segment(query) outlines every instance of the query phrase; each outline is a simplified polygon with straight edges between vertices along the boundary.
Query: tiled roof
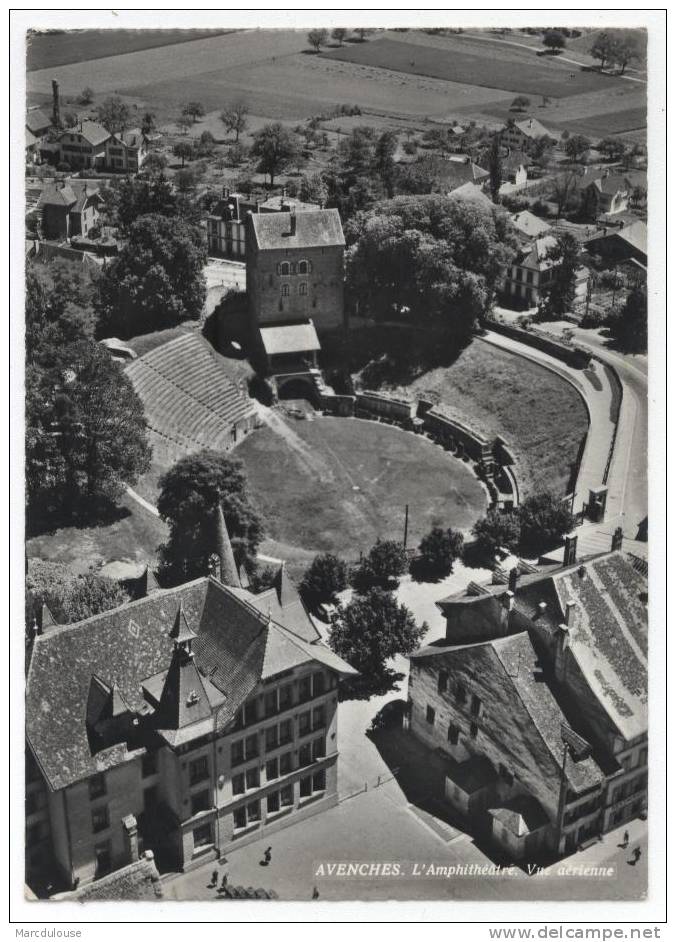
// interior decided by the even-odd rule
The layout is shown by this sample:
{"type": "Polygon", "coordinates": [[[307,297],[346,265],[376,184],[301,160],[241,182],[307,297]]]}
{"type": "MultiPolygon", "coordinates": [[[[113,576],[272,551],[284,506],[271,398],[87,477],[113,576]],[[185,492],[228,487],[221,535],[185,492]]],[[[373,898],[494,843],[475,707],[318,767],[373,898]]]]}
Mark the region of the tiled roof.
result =
{"type": "Polygon", "coordinates": [[[480,183],[490,174],[469,159],[457,160],[435,156],[425,156],[416,164],[436,177],[445,190],[450,193],[467,183],[480,183]]]}
{"type": "Polygon", "coordinates": [[[525,135],[530,138],[537,138],[545,135],[554,139],[558,139],[559,135],[545,127],[539,120],[531,118],[527,118],[522,120],[514,122],[514,126],[520,130],[525,135]]]}
{"type": "Polygon", "coordinates": [[[25,145],[27,149],[32,147],[37,144],[39,139],[33,134],[29,128],[26,128],[25,133],[25,145]]]}
{"type": "Polygon", "coordinates": [[[153,901],[163,896],[161,880],[153,859],[143,858],[127,866],[117,870],[79,889],[67,898],[72,898],[80,902],[139,900],[153,901]]]}
{"type": "Polygon", "coordinates": [[[95,147],[104,143],[112,136],[108,130],[99,123],[88,121],[82,123],[67,129],[60,135],[60,139],[67,135],[80,134],[91,146],[95,147]]]}
{"type": "Polygon", "coordinates": [[[311,644],[262,614],[243,590],[232,590],[207,577],[174,589],[160,591],[74,625],[57,626],[35,639],[26,685],[26,731],[31,747],[52,789],[57,789],[128,760],[144,748],[119,743],[92,753],[87,730],[88,703],[93,675],[99,680],[101,707],[110,700],[103,694],[114,685],[121,700],[171,741],[186,741],[201,727],[222,729],[262,679],[296,664],[316,661],[346,676],[355,671],[323,644],[311,644]],[[167,686],[175,649],[171,634],[180,604],[184,618],[196,634],[192,647],[194,654],[193,674],[167,686]],[[198,721],[194,722],[190,707],[183,708],[194,688],[200,702],[198,721]],[[168,708],[178,703],[180,716],[168,708]],[[179,688],[178,698],[168,696],[179,688]],[[152,697],[145,697],[142,684],[152,697]],[[152,710],[157,707],[156,722],[152,710]]]}
{"type": "Polygon", "coordinates": [[[511,216],[511,220],[512,224],[517,230],[530,238],[535,238],[550,230],[551,226],[546,222],[527,210],[516,213],[511,216]]]}
{"type": "Polygon", "coordinates": [[[305,248],[333,246],[345,246],[345,241],[339,214],[335,208],[297,213],[295,220],[295,233],[291,234],[291,214],[278,212],[253,214],[249,217],[253,228],[254,239],[259,249],[264,250],[287,248],[305,248]]]}
{"type": "Polygon", "coordinates": [[[279,326],[260,327],[261,338],[266,354],[271,355],[316,351],[322,349],[313,323],[310,319],[308,322],[279,326]]]}
{"type": "Polygon", "coordinates": [[[137,147],[141,145],[144,136],[140,128],[133,128],[117,133],[114,137],[118,140],[122,141],[122,143],[129,147],[137,147]]]}
{"type": "Polygon", "coordinates": [[[268,616],[276,623],[281,624],[291,632],[307,642],[314,643],[321,637],[312,621],[298,592],[290,581],[284,564],[281,565],[274,585],[260,593],[254,594],[247,592],[242,593],[242,597],[247,599],[261,614],[268,616]]]}
{"type": "Polygon", "coordinates": [[[541,271],[551,268],[556,264],[552,259],[548,258],[549,251],[555,247],[557,241],[554,236],[543,236],[535,239],[533,243],[525,250],[520,260],[519,264],[541,271]]]}
{"type": "Polygon", "coordinates": [[[468,182],[452,190],[451,195],[454,198],[476,203],[492,209],[494,206],[489,196],[481,190],[477,184],[469,180],[468,182]]]}
{"type": "Polygon", "coordinates": [[[606,240],[618,239],[626,243],[643,255],[647,255],[647,227],[643,221],[639,220],[635,220],[630,224],[606,233],[602,235],[598,235],[588,241],[587,244],[593,251],[593,246],[595,242],[602,242],[606,240]]]}
{"type": "Polygon", "coordinates": [[[38,206],[46,206],[44,205],[72,207],[76,204],[77,198],[73,190],[69,184],[58,186],[52,183],[47,185],[43,190],[38,201],[38,206]]]}
{"type": "Polygon", "coordinates": [[[304,202],[298,199],[288,197],[279,195],[272,197],[265,201],[259,204],[259,211],[270,212],[279,212],[283,211],[283,207],[293,207],[296,212],[304,212],[321,210],[319,204],[311,202],[304,202]]]}
{"type": "Polygon", "coordinates": [[[26,119],[26,128],[38,136],[53,125],[52,117],[40,109],[31,109],[27,112],[26,119]]]}

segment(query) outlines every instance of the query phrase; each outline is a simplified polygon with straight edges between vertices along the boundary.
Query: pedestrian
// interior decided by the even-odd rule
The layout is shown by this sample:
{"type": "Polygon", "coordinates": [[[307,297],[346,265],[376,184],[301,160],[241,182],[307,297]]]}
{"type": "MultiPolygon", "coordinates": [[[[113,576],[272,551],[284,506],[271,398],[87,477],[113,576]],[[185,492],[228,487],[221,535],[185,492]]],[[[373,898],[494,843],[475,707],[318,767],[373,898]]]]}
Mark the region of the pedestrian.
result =
{"type": "Polygon", "coordinates": [[[209,885],[212,887],[216,885],[218,881],[218,871],[214,870],[212,873],[211,877],[211,881],[209,885]]]}
{"type": "Polygon", "coordinates": [[[225,892],[225,890],[228,884],[228,872],[226,871],[223,875],[219,892],[225,892]]]}
{"type": "Polygon", "coordinates": [[[634,856],[634,863],[636,864],[639,860],[641,856],[641,849],[639,844],[634,850],[633,852],[634,856]]]}
{"type": "Polygon", "coordinates": [[[629,833],[626,829],[623,835],[623,846],[626,848],[628,846],[629,840],[629,833]]]}
{"type": "Polygon", "coordinates": [[[270,846],[265,850],[264,854],[264,858],[266,865],[270,863],[271,861],[271,848],[270,846]]]}
{"type": "Polygon", "coordinates": [[[320,894],[318,889],[315,884],[315,886],[313,886],[312,896],[313,901],[314,900],[318,899],[320,894]]]}

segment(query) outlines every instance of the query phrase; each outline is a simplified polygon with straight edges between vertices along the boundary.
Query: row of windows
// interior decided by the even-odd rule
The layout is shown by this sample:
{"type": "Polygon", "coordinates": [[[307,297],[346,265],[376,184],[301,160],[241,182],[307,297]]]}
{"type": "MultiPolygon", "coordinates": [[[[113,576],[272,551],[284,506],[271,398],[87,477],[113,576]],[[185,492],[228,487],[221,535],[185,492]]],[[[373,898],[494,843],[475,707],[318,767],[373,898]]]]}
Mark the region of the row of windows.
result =
{"type": "Polygon", "coordinates": [[[627,798],[634,794],[643,791],[647,786],[647,775],[644,775],[617,787],[613,790],[611,798],[611,804],[614,804],[627,798]]]}
{"type": "MultiPolygon", "coordinates": [[[[457,745],[461,731],[460,727],[450,722],[447,733],[448,742],[453,745],[457,745]]],[[[426,722],[432,726],[435,724],[436,714],[435,709],[428,705],[426,708],[426,722]]],[[[470,738],[476,738],[478,734],[478,725],[475,723],[470,723],[470,738]]]]}
{"type": "Polygon", "coordinates": [[[293,690],[294,686],[293,682],[288,683],[267,691],[262,696],[251,699],[244,706],[235,716],[235,729],[251,725],[265,718],[273,716],[324,694],[328,690],[325,672],[316,672],[301,677],[297,682],[297,695],[294,702],[293,690]]]}
{"type": "Polygon", "coordinates": [[[283,276],[288,276],[292,274],[307,275],[312,271],[312,263],[307,260],[302,260],[297,263],[293,262],[282,262],[277,265],[277,274],[283,276]]]}
{"type": "MultiPolygon", "coordinates": [[[[457,681],[455,685],[455,689],[454,693],[456,701],[460,704],[465,704],[468,700],[468,694],[467,690],[462,682],[457,681]]],[[[449,677],[448,673],[440,670],[437,681],[437,688],[438,692],[443,694],[448,690],[449,682],[449,677]]],[[[482,703],[479,697],[471,693],[470,704],[470,712],[474,715],[479,716],[481,712],[482,703]]]]}
{"type": "MultiPolygon", "coordinates": [[[[293,741],[293,719],[288,719],[264,729],[265,745],[265,751],[269,752],[293,741]]],[[[255,733],[240,740],[233,742],[231,746],[231,765],[235,766],[259,755],[259,745],[258,734],[255,733]]],[[[324,705],[320,705],[314,709],[306,711],[298,716],[298,736],[304,736],[325,726],[326,718],[324,705]]]]}
{"type": "MultiPolygon", "coordinates": [[[[307,296],[308,292],[308,286],[307,282],[300,282],[298,286],[298,296],[307,296]]],[[[290,286],[287,284],[282,284],[281,289],[281,297],[290,297],[290,286]]]]}
{"type": "MultiPolygon", "coordinates": [[[[257,799],[236,809],[233,813],[233,826],[235,831],[241,830],[259,822],[261,818],[261,800],[257,799]]],[[[282,788],[278,791],[272,792],[265,797],[267,814],[273,814],[285,808],[292,807],[294,800],[294,786],[291,784],[282,788]]],[[[309,797],[326,789],[326,774],[324,769],[300,779],[299,794],[301,799],[309,797]]]]}
{"type": "MultiPolygon", "coordinates": [[[[269,782],[294,771],[293,753],[289,751],[268,760],[265,765],[266,782],[269,782]]],[[[233,795],[243,794],[249,790],[260,788],[260,766],[253,766],[244,772],[235,774],[232,779],[232,785],[233,795]]],[[[325,740],[323,736],[303,745],[298,752],[298,764],[295,768],[302,768],[325,756],[325,740]]]]}

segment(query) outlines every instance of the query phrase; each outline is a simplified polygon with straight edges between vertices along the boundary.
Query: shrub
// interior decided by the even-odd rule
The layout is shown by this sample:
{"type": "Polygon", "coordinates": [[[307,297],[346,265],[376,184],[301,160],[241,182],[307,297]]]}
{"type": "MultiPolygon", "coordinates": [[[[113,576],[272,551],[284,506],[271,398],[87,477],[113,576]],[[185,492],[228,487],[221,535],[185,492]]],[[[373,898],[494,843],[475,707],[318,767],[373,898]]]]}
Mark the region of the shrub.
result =
{"type": "Polygon", "coordinates": [[[311,564],[305,572],[299,587],[301,595],[308,605],[314,607],[323,603],[335,603],[337,594],[345,589],[348,583],[348,574],[347,565],[341,558],[329,553],[316,555],[311,564]]]}
{"type": "Polygon", "coordinates": [[[440,527],[433,527],[430,531],[422,540],[419,547],[420,560],[424,568],[431,574],[437,576],[447,576],[452,570],[455,560],[461,556],[463,548],[463,536],[461,532],[450,528],[444,530],[440,527]]]}

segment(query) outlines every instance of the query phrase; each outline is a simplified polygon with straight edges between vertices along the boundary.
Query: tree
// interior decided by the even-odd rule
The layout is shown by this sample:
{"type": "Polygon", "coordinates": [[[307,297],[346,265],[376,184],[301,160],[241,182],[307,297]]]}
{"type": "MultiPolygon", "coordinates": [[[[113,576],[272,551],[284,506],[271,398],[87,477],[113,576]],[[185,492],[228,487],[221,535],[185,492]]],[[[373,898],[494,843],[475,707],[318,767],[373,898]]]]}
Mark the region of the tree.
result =
{"type": "Polygon", "coordinates": [[[117,581],[92,572],[79,575],[62,563],[55,563],[32,557],[28,562],[28,570],[26,576],[26,596],[25,613],[28,638],[32,638],[34,622],[40,626],[42,606],[46,604],[57,623],[62,624],[77,622],[117,607],[129,600],[129,596],[117,581]]]}
{"type": "Polygon", "coordinates": [[[53,349],[46,347],[41,350],[39,362],[34,358],[27,368],[26,393],[26,477],[30,528],[44,524],[45,520],[55,517],[68,520],[94,516],[119,498],[127,485],[132,485],[149,468],[150,458],[143,407],[129,379],[105,349],[90,339],[81,339],[53,349]]]}
{"type": "Polygon", "coordinates": [[[188,130],[192,127],[193,121],[191,117],[182,113],[181,115],[177,117],[176,122],[177,127],[181,130],[184,135],[187,135],[188,130]]]}
{"type": "Polygon", "coordinates": [[[192,160],[194,152],[192,143],[179,141],[173,145],[173,155],[181,159],[181,168],[185,167],[185,159],[192,160]]]}
{"type": "Polygon", "coordinates": [[[227,155],[227,161],[229,165],[237,167],[246,160],[249,152],[247,148],[241,143],[236,143],[228,148],[227,155]]]}
{"type": "Polygon", "coordinates": [[[316,556],[304,574],[299,587],[300,593],[308,605],[313,608],[323,603],[335,604],[338,593],[344,590],[348,584],[348,575],[347,564],[341,558],[329,553],[324,553],[316,556]]]}
{"type": "Polygon", "coordinates": [[[579,200],[579,174],[574,170],[570,170],[556,175],[552,181],[552,198],[557,206],[557,219],[579,200]]]}
{"type": "Polygon", "coordinates": [[[179,460],[159,481],[160,492],[157,507],[161,517],[169,526],[169,539],[160,549],[163,576],[169,583],[176,584],[208,573],[210,556],[217,551],[215,508],[221,505],[236,561],[240,565],[252,566],[258,545],[263,535],[262,522],[250,499],[245,471],[241,461],[231,455],[206,449],[179,460]]]}
{"type": "Polygon", "coordinates": [[[524,111],[530,106],[531,102],[529,98],[525,96],[517,96],[512,102],[510,106],[510,110],[524,111]]]}
{"type": "Polygon", "coordinates": [[[190,168],[178,170],[174,178],[175,184],[179,192],[185,194],[194,190],[197,184],[197,175],[194,169],[190,168]]]}
{"type": "Polygon", "coordinates": [[[464,540],[461,532],[450,528],[446,529],[436,526],[431,529],[423,538],[419,547],[419,554],[423,567],[430,573],[437,577],[447,576],[452,570],[455,560],[460,557],[462,553],[464,540]]]}
{"type": "Polygon", "coordinates": [[[314,48],[316,53],[319,53],[321,46],[327,44],[329,36],[328,30],[324,28],[319,29],[314,29],[308,32],[307,37],[308,42],[311,47],[314,48]]]}
{"type": "Polygon", "coordinates": [[[185,319],[198,319],[203,311],[206,295],[206,285],[203,270],[206,260],[206,249],[201,228],[179,217],[172,218],[154,213],[138,217],[127,229],[127,241],[117,257],[105,268],[101,284],[102,316],[106,329],[116,336],[127,337],[175,325],[185,319]]]}
{"type": "Polygon", "coordinates": [[[80,94],[78,98],[78,103],[84,105],[90,104],[94,98],[94,94],[93,90],[89,87],[85,87],[80,94]]]}
{"type": "Polygon", "coordinates": [[[607,161],[616,161],[621,160],[625,153],[627,146],[625,141],[616,137],[610,136],[602,139],[596,146],[596,150],[600,152],[607,161]]]}
{"type": "Polygon", "coordinates": [[[298,192],[298,198],[304,202],[315,203],[321,206],[326,204],[328,197],[328,189],[321,173],[317,172],[303,176],[300,181],[298,192]]]}
{"type": "Polygon", "coordinates": [[[224,124],[227,132],[231,132],[235,134],[235,142],[239,142],[239,135],[245,131],[248,124],[247,118],[248,114],[248,107],[244,101],[240,100],[235,102],[224,110],[221,114],[221,120],[224,124]]]}
{"type": "Polygon", "coordinates": [[[629,292],[624,305],[618,313],[610,316],[606,322],[612,335],[624,351],[635,353],[647,353],[648,339],[648,319],[647,298],[645,287],[641,285],[635,285],[629,292]]]}
{"type": "Polygon", "coordinates": [[[386,661],[398,655],[410,654],[418,646],[428,629],[427,624],[417,625],[411,612],[390,593],[375,587],[341,608],[332,616],[329,643],[332,649],[360,672],[359,687],[368,692],[384,692],[391,687],[394,673],[386,667],[386,661]]]}
{"type": "Polygon", "coordinates": [[[291,132],[280,122],[274,122],[263,127],[255,134],[250,154],[258,160],[258,171],[269,175],[271,188],[273,186],[275,176],[286,168],[293,160],[297,152],[296,142],[291,132]]]}
{"type": "Polygon", "coordinates": [[[624,74],[627,64],[640,56],[638,39],[628,31],[624,31],[616,35],[614,46],[611,55],[612,61],[620,65],[621,69],[620,74],[624,74]]]}
{"type": "Polygon", "coordinates": [[[472,531],[477,549],[486,560],[493,560],[496,554],[503,549],[511,552],[517,549],[521,536],[521,526],[518,512],[501,512],[497,510],[489,510],[487,514],[475,523],[472,531]]]}
{"type": "Polygon", "coordinates": [[[555,51],[559,51],[565,48],[566,44],[566,40],[564,36],[560,31],[553,29],[547,29],[544,34],[543,43],[548,49],[555,51]]]}
{"type": "Polygon", "coordinates": [[[125,130],[129,126],[131,114],[129,106],[118,96],[114,95],[107,98],[96,109],[98,121],[112,134],[118,133],[125,130]]]}
{"type": "Polygon", "coordinates": [[[520,549],[527,554],[536,555],[557,545],[564,535],[575,529],[576,521],[569,507],[558,498],[548,493],[539,493],[528,498],[519,506],[519,516],[521,524],[521,532],[520,549]]]}
{"type": "Polygon", "coordinates": [[[575,162],[580,162],[584,156],[591,149],[591,141],[586,136],[577,134],[569,137],[565,144],[565,153],[575,162]]]}
{"type": "Polygon", "coordinates": [[[375,146],[374,159],[374,168],[381,180],[387,194],[388,198],[392,198],[394,194],[394,186],[395,166],[394,157],[397,145],[397,137],[392,131],[385,131],[379,136],[375,146]]]}
{"type": "Polygon", "coordinates": [[[369,553],[353,571],[352,576],[352,585],[359,590],[373,586],[390,587],[402,575],[408,571],[408,557],[402,544],[394,540],[383,540],[379,538],[371,549],[369,553]]]}
{"type": "Polygon", "coordinates": [[[190,117],[194,125],[198,118],[203,117],[206,113],[204,105],[201,102],[192,100],[185,104],[182,110],[182,114],[190,117]]]}
{"type": "Polygon", "coordinates": [[[148,136],[156,130],[156,125],[155,114],[150,112],[145,112],[142,118],[140,127],[142,134],[148,136]]]}
{"type": "Polygon", "coordinates": [[[572,234],[564,233],[557,238],[555,245],[547,252],[547,259],[554,263],[551,272],[551,278],[542,301],[539,314],[544,318],[557,317],[571,311],[575,300],[576,275],[580,264],[580,250],[578,242],[572,234]]]}
{"type": "Polygon", "coordinates": [[[499,134],[495,134],[492,139],[489,154],[489,182],[492,199],[494,203],[499,203],[499,195],[503,180],[503,171],[501,147],[499,134]]]}
{"type": "Polygon", "coordinates": [[[345,38],[348,32],[348,30],[344,28],[334,28],[331,32],[331,37],[337,41],[342,46],[345,38]]]}
{"type": "Polygon", "coordinates": [[[366,36],[372,34],[374,31],[374,29],[368,28],[356,28],[355,31],[361,42],[365,41],[366,36]]]}
{"type": "Polygon", "coordinates": [[[149,176],[133,177],[116,180],[103,192],[107,217],[110,225],[118,226],[125,230],[142,215],[156,214],[167,217],[180,217],[189,222],[199,222],[200,216],[199,208],[175,192],[161,172],[155,172],[155,161],[151,161],[149,176]]]}
{"type": "Polygon", "coordinates": [[[144,161],[142,169],[144,173],[147,173],[151,175],[161,175],[168,165],[168,160],[165,155],[157,151],[153,151],[149,153],[144,161]]]}
{"type": "Polygon", "coordinates": [[[601,31],[596,37],[590,51],[592,57],[600,60],[600,71],[603,71],[606,61],[612,60],[616,50],[616,41],[614,36],[610,33],[606,31],[601,31]]]}

